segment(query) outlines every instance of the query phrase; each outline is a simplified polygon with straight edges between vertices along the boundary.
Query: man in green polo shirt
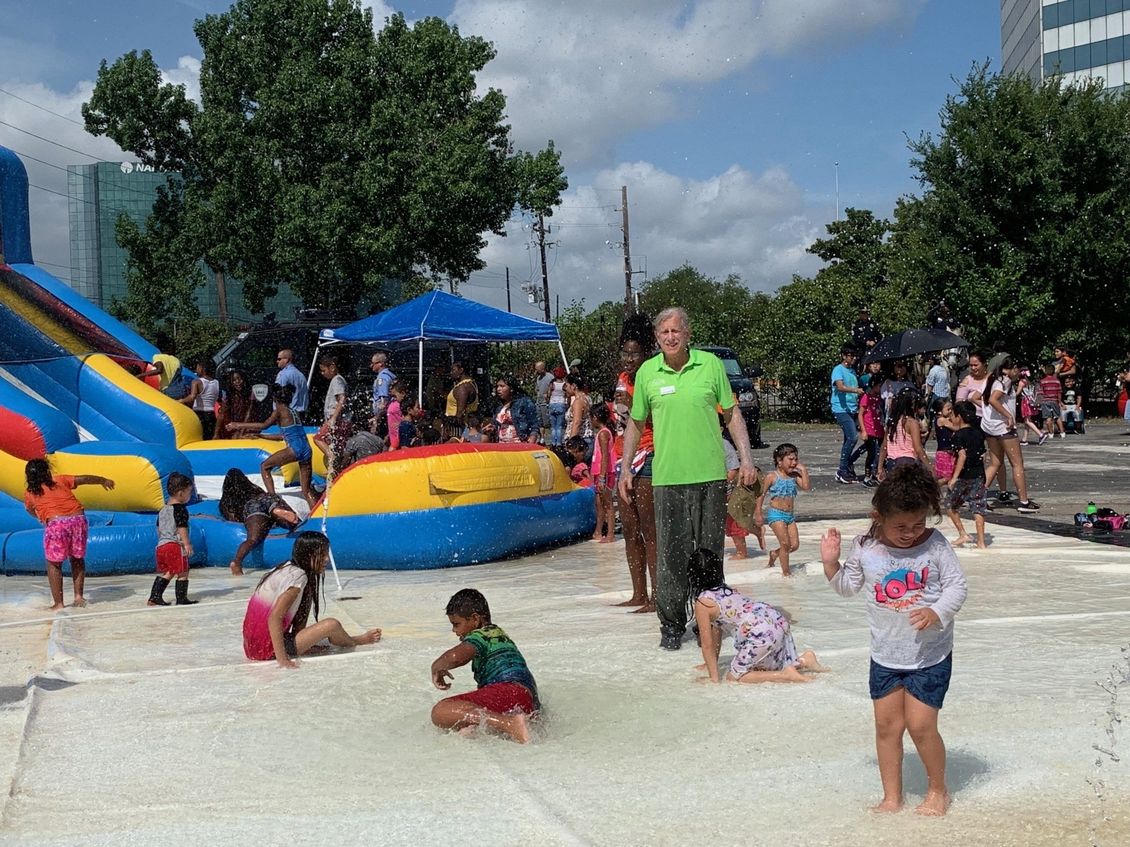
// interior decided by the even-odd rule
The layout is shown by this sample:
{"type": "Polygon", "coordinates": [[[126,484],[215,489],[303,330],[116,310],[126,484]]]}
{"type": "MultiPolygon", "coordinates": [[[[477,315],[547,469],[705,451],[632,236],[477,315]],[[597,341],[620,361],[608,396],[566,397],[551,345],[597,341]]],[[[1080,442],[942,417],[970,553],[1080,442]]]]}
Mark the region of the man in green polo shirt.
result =
{"type": "MultiPolygon", "coordinates": [[[[725,501],[725,463],[718,417],[718,408],[740,456],[740,483],[756,483],[757,471],[751,459],[748,436],[742,415],[734,413],[734,399],[722,362],[711,353],[690,348],[690,323],[683,308],[673,307],[660,312],[654,323],[659,353],[641,365],[636,375],[632,409],[624,437],[623,456],[634,455],[646,419],[652,418],[655,449],[652,467],[658,549],[657,611],[661,627],[661,648],[679,650],[687,622],[687,565],[694,550],[707,548],[722,557],[724,545],[725,501]]],[[[621,498],[628,500],[633,483],[631,473],[622,473],[619,485],[621,498]]]]}

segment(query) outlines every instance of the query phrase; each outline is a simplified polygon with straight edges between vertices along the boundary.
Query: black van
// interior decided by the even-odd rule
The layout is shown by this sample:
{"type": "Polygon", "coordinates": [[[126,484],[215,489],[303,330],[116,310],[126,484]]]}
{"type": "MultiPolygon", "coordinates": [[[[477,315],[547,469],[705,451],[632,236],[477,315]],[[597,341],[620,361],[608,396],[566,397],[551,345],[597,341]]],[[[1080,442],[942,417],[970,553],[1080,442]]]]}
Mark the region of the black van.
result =
{"type": "Polygon", "coordinates": [[[747,427],[751,448],[762,449],[770,447],[761,439],[760,408],[760,399],[754,382],[755,378],[761,376],[762,372],[760,368],[744,368],[731,348],[719,346],[696,346],[697,348],[713,354],[721,359],[739,408],[747,427]]]}

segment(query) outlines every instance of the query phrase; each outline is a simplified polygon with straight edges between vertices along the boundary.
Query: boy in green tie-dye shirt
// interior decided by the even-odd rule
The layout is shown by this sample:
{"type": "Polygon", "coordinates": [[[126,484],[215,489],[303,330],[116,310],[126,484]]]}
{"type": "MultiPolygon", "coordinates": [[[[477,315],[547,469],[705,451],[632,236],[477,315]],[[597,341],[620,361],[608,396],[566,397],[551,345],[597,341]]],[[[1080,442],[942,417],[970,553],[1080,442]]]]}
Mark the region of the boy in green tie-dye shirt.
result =
{"type": "Polygon", "coordinates": [[[464,588],[451,597],[445,610],[454,631],[461,643],[436,659],[431,670],[433,684],[440,690],[451,688],[452,669],[471,663],[477,690],[446,698],[433,707],[431,717],[434,724],[443,729],[466,730],[478,725],[498,731],[521,743],[529,741],[528,717],[536,715],[540,707],[536,684],[520,651],[502,629],[491,622],[490,611],[485,597],[477,590],[464,588]]]}

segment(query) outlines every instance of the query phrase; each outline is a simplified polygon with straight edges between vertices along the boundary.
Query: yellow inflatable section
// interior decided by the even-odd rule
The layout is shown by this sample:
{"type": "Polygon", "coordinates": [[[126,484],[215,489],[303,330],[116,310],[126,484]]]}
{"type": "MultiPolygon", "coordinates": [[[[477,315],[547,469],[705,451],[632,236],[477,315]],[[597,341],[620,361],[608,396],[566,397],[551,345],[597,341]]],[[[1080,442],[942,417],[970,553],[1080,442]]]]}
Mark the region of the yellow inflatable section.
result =
{"type": "Polygon", "coordinates": [[[573,491],[576,487],[560,462],[546,450],[522,445],[512,449],[498,449],[508,445],[493,445],[490,451],[477,451],[473,445],[443,445],[438,448],[415,448],[381,455],[351,466],[333,483],[328,510],[329,517],[436,509],[514,500],[573,491]]]}
{"type": "MultiPolygon", "coordinates": [[[[200,442],[203,436],[200,420],[189,407],[172,399],[145,383],[103,354],[92,354],[84,358],[84,365],[95,371],[118,389],[137,400],[157,409],[169,419],[175,433],[175,446],[182,448],[194,442],[200,442]]],[[[223,445],[221,441],[212,446],[223,445]]]]}
{"type": "MultiPolygon", "coordinates": [[[[75,495],[86,509],[117,511],[156,511],[162,507],[165,499],[161,475],[152,462],[144,456],[73,454],[61,451],[50,455],[48,459],[53,474],[72,475],[98,475],[114,480],[116,488],[108,490],[96,485],[85,485],[76,489],[75,495]]],[[[14,498],[22,501],[26,491],[25,460],[0,451],[0,490],[14,498]]]]}

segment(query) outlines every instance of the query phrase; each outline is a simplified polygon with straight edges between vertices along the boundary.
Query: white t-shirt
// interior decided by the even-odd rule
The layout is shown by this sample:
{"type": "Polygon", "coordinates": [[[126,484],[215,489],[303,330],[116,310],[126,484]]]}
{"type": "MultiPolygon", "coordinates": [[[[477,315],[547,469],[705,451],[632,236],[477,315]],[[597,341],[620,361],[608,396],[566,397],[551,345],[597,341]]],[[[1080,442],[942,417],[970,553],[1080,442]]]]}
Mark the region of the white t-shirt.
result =
{"type": "Polygon", "coordinates": [[[1016,396],[1009,378],[1003,377],[999,380],[993,380],[992,385],[988,387],[989,395],[984,397],[982,418],[981,422],[982,430],[988,435],[999,437],[1015,427],[1016,401],[1016,396]],[[1003,415],[990,404],[991,395],[1003,390],[1003,395],[999,400],[1012,417],[1012,425],[1010,426],[1003,415]]]}
{"type": "MultiPolygon", "coordinates": [[[[328,420],[336,408],[339,396],[347,394],[347,385],[345,379],[341,374],[337,374],[332,379],[326,394],[324,405],[324,419],[328,420]]],[[[348,409],[347,405],[343,409],[340,418],[343,420],[348,419],[348,409]]]]}
{"type": "Polygon", "coordinates": [[[305,571],[293,564],[288,562],[268,576],[264,582],[255,591],[253,595],[257,605],[265,608],[267,612],[273,607],[278,598],[288,590],[295,587],[299,589],[298,595],[284,616],[284,629],[289,626],[298,610],[302,595],[308,581],[308,577],[305,571]]]}

